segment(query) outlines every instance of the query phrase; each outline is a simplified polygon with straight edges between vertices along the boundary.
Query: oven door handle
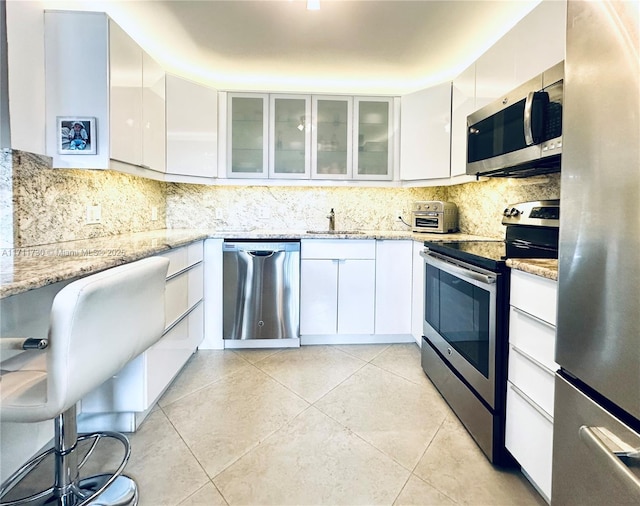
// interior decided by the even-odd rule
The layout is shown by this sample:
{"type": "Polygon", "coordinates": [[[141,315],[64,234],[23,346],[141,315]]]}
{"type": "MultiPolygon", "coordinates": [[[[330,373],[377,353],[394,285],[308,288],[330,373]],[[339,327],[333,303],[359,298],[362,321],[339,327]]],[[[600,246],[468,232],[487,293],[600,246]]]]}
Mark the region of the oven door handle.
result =
{"type": "Polygon", "coordinates": [[[462,279],[477,281],[489,285],[495,284],[497,280],[497,275],[486,271],[481,271],[468,264],[455,261],[449,258],[427,250],[423,250],[419,254],[429,263],[445,271],[462,279]]]}

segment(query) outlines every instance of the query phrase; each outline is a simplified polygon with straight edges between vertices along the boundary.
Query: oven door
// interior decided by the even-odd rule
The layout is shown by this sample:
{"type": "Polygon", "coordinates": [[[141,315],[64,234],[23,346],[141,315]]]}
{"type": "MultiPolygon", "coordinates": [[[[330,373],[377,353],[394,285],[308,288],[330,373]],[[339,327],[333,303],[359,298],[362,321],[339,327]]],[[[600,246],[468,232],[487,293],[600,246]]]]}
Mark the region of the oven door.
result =
{"type": "Polygon", "coordinates": [[[423,324],[424,335],[450,364],[491,408],[495,407],[496,308],[497,282],[499,274],[426,250],[420,253],[425,259],[425,300],[423,324]]]}

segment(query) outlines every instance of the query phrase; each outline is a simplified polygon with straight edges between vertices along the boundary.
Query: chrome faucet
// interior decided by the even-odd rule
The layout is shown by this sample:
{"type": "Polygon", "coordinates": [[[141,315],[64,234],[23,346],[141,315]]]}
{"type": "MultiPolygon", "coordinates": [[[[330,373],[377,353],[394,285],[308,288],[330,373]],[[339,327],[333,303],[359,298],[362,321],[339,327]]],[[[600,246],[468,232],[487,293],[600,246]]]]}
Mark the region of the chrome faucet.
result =
{"type": "Polygon", "coordinates": [[[333,208],[331,208],[330,212],[327,216],[327,217],[329,220],[329,231],[335,231],[335,213],[333,208]]]}

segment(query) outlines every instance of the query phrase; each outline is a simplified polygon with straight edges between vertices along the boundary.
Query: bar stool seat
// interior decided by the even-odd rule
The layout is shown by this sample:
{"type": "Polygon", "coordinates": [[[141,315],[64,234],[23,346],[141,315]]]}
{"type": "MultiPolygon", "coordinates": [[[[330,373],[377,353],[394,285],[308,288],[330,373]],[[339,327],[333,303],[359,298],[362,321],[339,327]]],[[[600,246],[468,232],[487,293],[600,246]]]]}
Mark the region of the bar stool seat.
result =
{"type": "Polygon", "coordinates": [[[70,283],[57,294],[52,304],[48,340],[31,340],[1,337],[0,345],[22,346],[26,351],[0,364],[0,421],[28,423],[54,419],[54,447],[29,460],[0,486],[0,506],[23,504],[58,504],[66,506],[137,504],[138,496],[135,482],[122,474],[130,454],[129,442],[123,434],[105,431],[77,437],[76,405],[81,399],[121,370],[125,365],[160,339],[165,326],[164,307],[164,289],[169,260],[158,257],[151,257],[103,271],[70,283]],[[123,444],[124,456],[116,472],[79,480],[79,470],[93,453],[99,441],[105,438],[115,439],[123,444]],[[53,455],[55,467],[53,486],[27,497],[5,501],[5,497],[11,494],[11,488],[22,480],[49,455],[53,455]],[[92,444],[82,460],[78,463],[78,446],[86,440],[92,444]]]}

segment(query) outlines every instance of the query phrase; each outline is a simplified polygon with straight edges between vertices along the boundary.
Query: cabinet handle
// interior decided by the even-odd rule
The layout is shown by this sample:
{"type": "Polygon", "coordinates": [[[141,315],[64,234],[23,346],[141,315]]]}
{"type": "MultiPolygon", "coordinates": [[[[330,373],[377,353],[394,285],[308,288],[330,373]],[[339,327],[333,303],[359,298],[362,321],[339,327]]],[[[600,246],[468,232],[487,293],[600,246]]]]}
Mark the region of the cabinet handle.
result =
{"type": "Polygon", "coordinates": [[[609,448],[604,440],[606,437],[606,429],[599,427],[590,427],[582,425],[579,429],[579,436],[583,443],[588,447],[599,462],[602,468],[602,474],[609,473],[619,478],[619,483],[623,484],[635,498],[634,504],[640,502],[640,480],[616,454],[617,453],[609,448]]]}
{"type": "Polygon", "coordinates": [[[541,369],[548,374],[553,377],[555,377],[555,371],[549,370],[547,366],[541,363],[516,347],[511,344],[510,349],[518,354],[534,365],[541,369]]]}
{"type": "Polygon", "coordinates": [[[535,410],[549,422],[553,425],[553,418],[545,411],[540,407],[528,396],[517,387],[513,383],[509,382],[509,387],[535,410]]]}
{"type": "Polygon", "coordinates": [[[549,328],[554,330],[554,334],[556,330],[556,326],[538,317],[519,308],[514,306],[510,307],[517,313],[524,316],[529,317],[549,328]]]}

